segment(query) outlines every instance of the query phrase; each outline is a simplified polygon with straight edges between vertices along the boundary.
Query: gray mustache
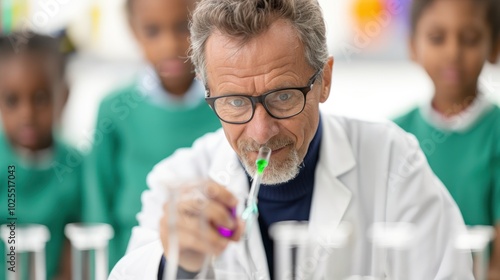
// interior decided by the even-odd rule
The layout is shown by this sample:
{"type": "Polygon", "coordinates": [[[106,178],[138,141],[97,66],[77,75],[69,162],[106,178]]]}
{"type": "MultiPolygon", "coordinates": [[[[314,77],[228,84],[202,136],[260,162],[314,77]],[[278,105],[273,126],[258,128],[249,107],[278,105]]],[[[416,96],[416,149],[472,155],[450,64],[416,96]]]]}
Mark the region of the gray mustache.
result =
{"type": "MultiPolygon", "coordinates": [[[[264,145],[268,147],[272,150],[276,150],[284,147],[288,145],[293,144],[292,140],[288,138],[274,138],[276,139],[272,139],[264,145]]],[[[258,152],[261,146],[257,143],[253,141],[249,140],[245,141],[242,141],[238,143],[238,147],[241,151],[246,152],[258,152]]]]}

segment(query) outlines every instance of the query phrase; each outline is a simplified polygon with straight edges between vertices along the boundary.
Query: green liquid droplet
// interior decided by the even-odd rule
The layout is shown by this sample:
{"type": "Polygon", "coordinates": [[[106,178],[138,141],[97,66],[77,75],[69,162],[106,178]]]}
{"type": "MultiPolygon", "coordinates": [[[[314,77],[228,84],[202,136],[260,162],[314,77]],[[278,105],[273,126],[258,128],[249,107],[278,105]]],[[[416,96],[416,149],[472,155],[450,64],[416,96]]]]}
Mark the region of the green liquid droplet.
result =
{"type": "Polygon", "coordinates": [[[258,173],[263,173],[264,169],[268,166],[268,161],[264,159],[260,159],[256,161],[256,164],[258,173]]]}

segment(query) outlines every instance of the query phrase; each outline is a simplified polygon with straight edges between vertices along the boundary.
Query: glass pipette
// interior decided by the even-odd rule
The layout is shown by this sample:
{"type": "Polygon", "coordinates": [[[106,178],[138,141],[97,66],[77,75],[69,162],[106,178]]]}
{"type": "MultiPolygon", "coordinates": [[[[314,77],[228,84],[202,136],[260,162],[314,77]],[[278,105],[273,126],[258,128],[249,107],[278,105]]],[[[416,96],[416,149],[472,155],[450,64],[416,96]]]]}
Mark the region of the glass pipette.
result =
{"type": "MultiPolygon", "coordinates": [[[[251,274],[249,279],[259,279],[255,263],[254,263],[250,253],[249,244],[249,235],[251,231],[251,228],[258,215],[257,199],[259,191],[264,170],[268,166],[272,149],[264,146],[260,148],[255,164],[256,164],[256,170],[253,179],[248,198],[246,202],[242,217],[246,224],[243,236],[244,247],[248,262],[251,274]]],[[[218,230],[221,235],[227,237],[231,237],[235,231],[218,225],[218,230]]],[[[235,209],[231,209],[231,215],[236,218],[236,213],[235,209]]]]}
{"type": "Polygon", "coordinates": [[[256,222],[258,215],[258,209],[257,204],[259,191],[264,170],[268,166],[270,158],[271,153],[271,149],[264,146],[259,149],[259,153],[257,157],[256,164],[256,169],[252,184],[250,189],[249,196],[246,203],[246,207],[243,212],[242,217],[246,224],[243,240],[245,244],[245,250],[248,261],[249,267],[252,274],[250,279],[261,279],[258,272],[257,268],[252,258],[250,251],[249,237],[251,232],[252,225],[256,222]]]}
{"type": "MultiPolygon", "coordinates": [[[[271,149],[264,146],[259,149],[259,153],[256,160],[256,170],[250,190],[249,196],[246,202],[245,209],[243,212],[242,217],[246,222],[246,226],[244,234],[245,238],[250,230],[251,223],[250,218],[251,217],[258,214],[257,203],[257,199],[264,170],[268,165],[271,153],[271,149]]],[[[226,237],[230,237],[233,235],[234,231],[230,229],[220,226],[218,226],[218,230],[221,235],[226,237]]],[[[236,218],[236,209],[231,209],[231,215],[236,218]]]]}
{"type": "Polygon", "coordinates": [[[246,222],[245,237],[250,233],[250,229],[252,221],[249,219],[258,215],[257,200],[258,202],[258,195],[264,170],[268,166],[271,153],[271,149],[264,146],[259,149],[259,153],[257,157],[256,163],[256,169],[252,184],[250,190],[245,209],[243,212],[242,217],[246,222]]]}

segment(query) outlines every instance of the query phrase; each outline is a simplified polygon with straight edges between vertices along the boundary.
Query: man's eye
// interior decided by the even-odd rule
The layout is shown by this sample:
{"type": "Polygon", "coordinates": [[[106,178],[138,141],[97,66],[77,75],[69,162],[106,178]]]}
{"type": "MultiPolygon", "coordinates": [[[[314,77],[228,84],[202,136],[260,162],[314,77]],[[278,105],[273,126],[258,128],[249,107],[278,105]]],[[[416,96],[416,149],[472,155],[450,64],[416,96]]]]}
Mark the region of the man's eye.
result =
{"type": "Polygon", "coordinates": [[[290,99],[291,99],[292,95],[291,93],[280,93],[278,97],[279,100],[282,101],[286,101],[290,99]]]}
{"type": "Polygon", "coordinates": [[[243,98],[234,98],[230,99],[228,103],[233,106],[236,107],[240,107],[244,106],[246,102],[245,101],[243,98]]]}
{"type": "Polygon", "coordinates": [[[267,102],[269,105],[278,106],[283,106],[281,105],[297,102],[299,97],[300,97],[302,93],[289,90],[287,91],[282,91],[273,93],[272,95],[267,98],[267,102]]]}

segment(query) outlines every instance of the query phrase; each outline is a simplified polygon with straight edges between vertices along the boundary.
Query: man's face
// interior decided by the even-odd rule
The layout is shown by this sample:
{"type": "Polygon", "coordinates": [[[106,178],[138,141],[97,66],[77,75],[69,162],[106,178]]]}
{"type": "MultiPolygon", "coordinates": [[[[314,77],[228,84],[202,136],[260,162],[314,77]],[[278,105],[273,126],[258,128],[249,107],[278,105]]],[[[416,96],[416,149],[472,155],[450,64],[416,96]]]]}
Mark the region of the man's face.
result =
{"type": "MultiPolygon", "coordinates": [[[[313,69],[308,63],[305,57],[304,48],[291,24],[285,21],[278,20],[264,33],[243,44],[238,40],[216,32],[209,37],[206,46],[207,84],[212,97],[235,94],[258,96],[265,92],[276,89],[290,87],[301,87],[306,86],[309,80],[318,69],[313,69]]],[[[297,175],[299,165],[303,160],[307,152],[309,145],[317,130],[319,119],[319,103],[327,100],[329,93],[333,61],[331,57],[324,68],[324,74],[322,79],[317,79],[312,89],[307,95],[306,104],[302,113],[289,119],[276,119],[270,116],[261,104],[257,105],[252,120],[245,124],[230,124],[222,122],[223,129],[230,144],[236,152],[250,174],[255,173],[255,161],[260,147],[265,145],[272,149],[271,159],[263,179],[264,184],[276,184],[288,181],[297,175]]]]}

